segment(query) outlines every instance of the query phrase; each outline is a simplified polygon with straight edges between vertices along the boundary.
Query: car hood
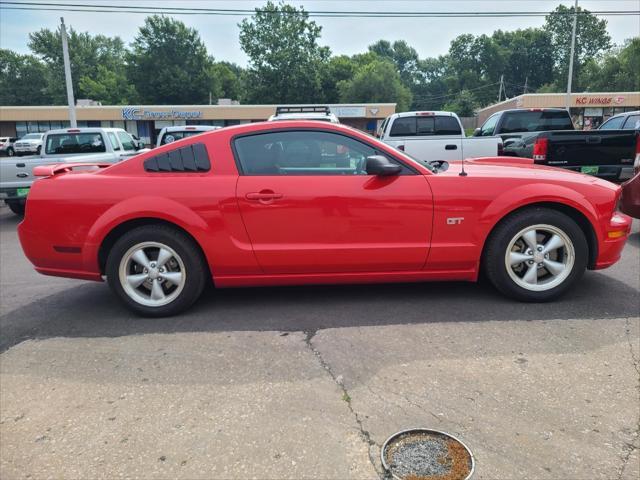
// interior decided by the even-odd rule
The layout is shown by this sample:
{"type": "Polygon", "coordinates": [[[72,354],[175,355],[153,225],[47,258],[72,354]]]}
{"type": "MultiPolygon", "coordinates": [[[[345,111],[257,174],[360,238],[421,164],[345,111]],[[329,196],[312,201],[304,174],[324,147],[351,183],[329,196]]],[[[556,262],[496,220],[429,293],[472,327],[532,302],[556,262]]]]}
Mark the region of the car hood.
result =
{"type": "MultiPolygon", "coordinates": [[[[533,159],[517,157],[487,157],[464,160],[464,169],[468,176],[474,175],[482,177],[503,178],[514,178],[529,179],[533,181],[550,181],[571,182],[585,184],[594,184],[607,187],[615,185],[605,180],[592,176],[561,168],[535,164],[533,159]]],[[[450,175],[458,175],[462,170],[463,161],[452,161],[448,170],[443,174],[450,175]]]]}

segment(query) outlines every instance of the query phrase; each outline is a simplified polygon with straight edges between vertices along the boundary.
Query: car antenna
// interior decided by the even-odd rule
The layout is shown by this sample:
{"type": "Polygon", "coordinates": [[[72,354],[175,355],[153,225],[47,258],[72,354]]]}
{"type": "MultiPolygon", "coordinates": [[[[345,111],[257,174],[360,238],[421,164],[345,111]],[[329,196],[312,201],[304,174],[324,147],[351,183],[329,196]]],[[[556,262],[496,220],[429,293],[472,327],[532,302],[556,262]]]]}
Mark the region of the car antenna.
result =
{"type": "Polygon", "coordinates": [[[464,157],[465,159],[464,152],[464,143],[461,139],[461,150],[462,158],[461,171],[459,174],[459,176],[465,177],[469,174],[466,173],[464,168],[465,162],[464,157]]]}

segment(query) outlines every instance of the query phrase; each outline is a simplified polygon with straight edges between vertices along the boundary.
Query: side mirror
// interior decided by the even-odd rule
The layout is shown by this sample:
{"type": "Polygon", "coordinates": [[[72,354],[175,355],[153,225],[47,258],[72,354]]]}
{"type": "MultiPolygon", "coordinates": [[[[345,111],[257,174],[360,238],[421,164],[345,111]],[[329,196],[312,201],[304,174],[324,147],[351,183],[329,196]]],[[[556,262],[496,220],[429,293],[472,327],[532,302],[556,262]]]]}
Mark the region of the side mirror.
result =
{"type": "Polygon", "coordinates": [[[481,128],[476,128],[474,131],[472,136],[476,137],[481,135],[481,128]]]}
{"type": "Polygon", "coordinates": [[[379,155],[375,155],[367,157],[366,162],[366,171],[368,175],[387,176],[398,175],[402,170],[401,166],[393,163],[388,160],[385,156],[379,155]]]}

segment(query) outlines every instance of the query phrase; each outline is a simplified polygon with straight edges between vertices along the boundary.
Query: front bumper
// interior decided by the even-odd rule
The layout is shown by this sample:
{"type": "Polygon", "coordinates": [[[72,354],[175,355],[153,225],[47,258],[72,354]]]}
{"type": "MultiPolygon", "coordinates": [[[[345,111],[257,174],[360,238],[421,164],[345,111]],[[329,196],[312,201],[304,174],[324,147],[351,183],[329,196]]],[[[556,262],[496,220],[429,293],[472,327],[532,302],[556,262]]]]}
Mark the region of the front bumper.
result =
{"type": "Polygon", "coordinates": [[[15,146],[14,144],[14,152],[17,153],[37,153],[37,148],[38,150],[39,145],[19,146],[15,146]]]}
{"type": "Polygon", "coordinates": [[[612,266],[620,259],[622,251],[629,236],[631,229],[632,220],[629,216],[619,212],[615,212],[612,216],[605,233],[606,237],[599,242],[599,247],[598,256],[594,268],[595,270],[602,269],[612,266]]]}

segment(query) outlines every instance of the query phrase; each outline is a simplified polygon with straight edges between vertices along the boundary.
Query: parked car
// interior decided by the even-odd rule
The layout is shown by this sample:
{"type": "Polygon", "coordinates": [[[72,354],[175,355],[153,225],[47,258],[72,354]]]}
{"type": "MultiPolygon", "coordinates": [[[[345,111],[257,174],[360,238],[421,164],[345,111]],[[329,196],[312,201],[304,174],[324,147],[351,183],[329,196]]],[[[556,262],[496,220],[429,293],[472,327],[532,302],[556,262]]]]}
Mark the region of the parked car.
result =
{"type": "Polygon", "coordinates": [[[218,126],[198,125],[183,125],[181,126],[171,126],[162,128],[158,136],[156,147],[158,147],[185,138],[205,132],[222,128],[218,126]]]}
{"type": "Polygon", "coordinates": [[[277,106],[275,114],[269,117],[268,121],[307,120],[323,121],[333,123],[339,123],[339,120],[335,114],[331,113],[329,106],[277,106]]]}
{"type": "Polygon", "coordinates": [[[40,154],[42,145],[42,140],[45,134],[43,133],[29,133],[18,140],[14,144],[14,150],[17,156],[27,155],[40,154]]]}
{"type": "Polygon", "coordinates": [[[589,174],[615,182],[621,182],[632,177],[634,170],[634,160],[637,148],[637,133],[632,130],[612,130],[606,129],[586,131],[575,131],[568,111],[561,109],[517,109],[498,112],[487,119],[483,125],[475,131],[476,136],[498,135],[504,142],[503,155],[530,158],[543,165],[554,166],[589,174]]]}
{"type": "Polygon", "coordinates": [[[598,129],[601,130],[616,130],[620,129],[625,130],[640,130],[640,111],[632,111],[618,114],[607,119],[598,129]]]}
{"type": "Polygon", "coordinates": [[[51,130],[46,133],[42,142],[44,149],[38,157],[9,161],[0,162],[0,199],[4,201],[15,214],[20,215],[24,213],[25,201],[35,177],[31,173],[36,166],[73,162],[79,163],[88,161],[93,162],[114,163],[139,153],[133,139],[125,130],[116,128],[72,128],[70,129],[51,130]]]}
{"type": "Polygon", "coordinates": [[[478,138],[466,138],[463,127],[457,115],[451,112],[437,111],[410,112],[397,113],[390,116],[383,122],[376,135],[383,142],[405,152],[418,160],[425,162],[436,160],[445,161],[460,160],[464,158],[481,157],[489,157],[499,155],[501,150],[501,141],[498,137],[478,138]]]}
{"type": "Polygon", "coordinates": [[[620,201],[620,210],[624,213],[635,218],[640,219],[640,171],[638,171],[634,177],[626,182],[622,186],[622,193],[620,201]]]}
{"type": "Polygon", "coordinates": [[[534,166],[531,159],[484,158],[465,162],[466,176],[461,176],[461,162],[426,164],[360,131],[331,122],[262,122],[231,127],[185,139],[114,165],[94,165],[92,171],[82,171],[73,164],[40,166],[34,174],[47,177],[34,183],[18,233],[25,254],[41,274],[101,281],[105,275],[116,296],[138,314],[153,316],[173,315],[186,309],[200,296],[206,282],[212,280],[217,288],[244,286],[461,280],[476,281],[481,267],[499,291],[521,301],[547,301],[558,297],[576,283],[586,269],[603,269],[617,262],[630,230],[630,218],[616,212],[621,186],[554,168],[534,166]]]}
{"type": "Polygon", "coordinates": [[[14,144],[18,139],[15,137],[0,137],[0,153],[9,157],[14,156],[15,152],[14,148],[14,144]]]}

